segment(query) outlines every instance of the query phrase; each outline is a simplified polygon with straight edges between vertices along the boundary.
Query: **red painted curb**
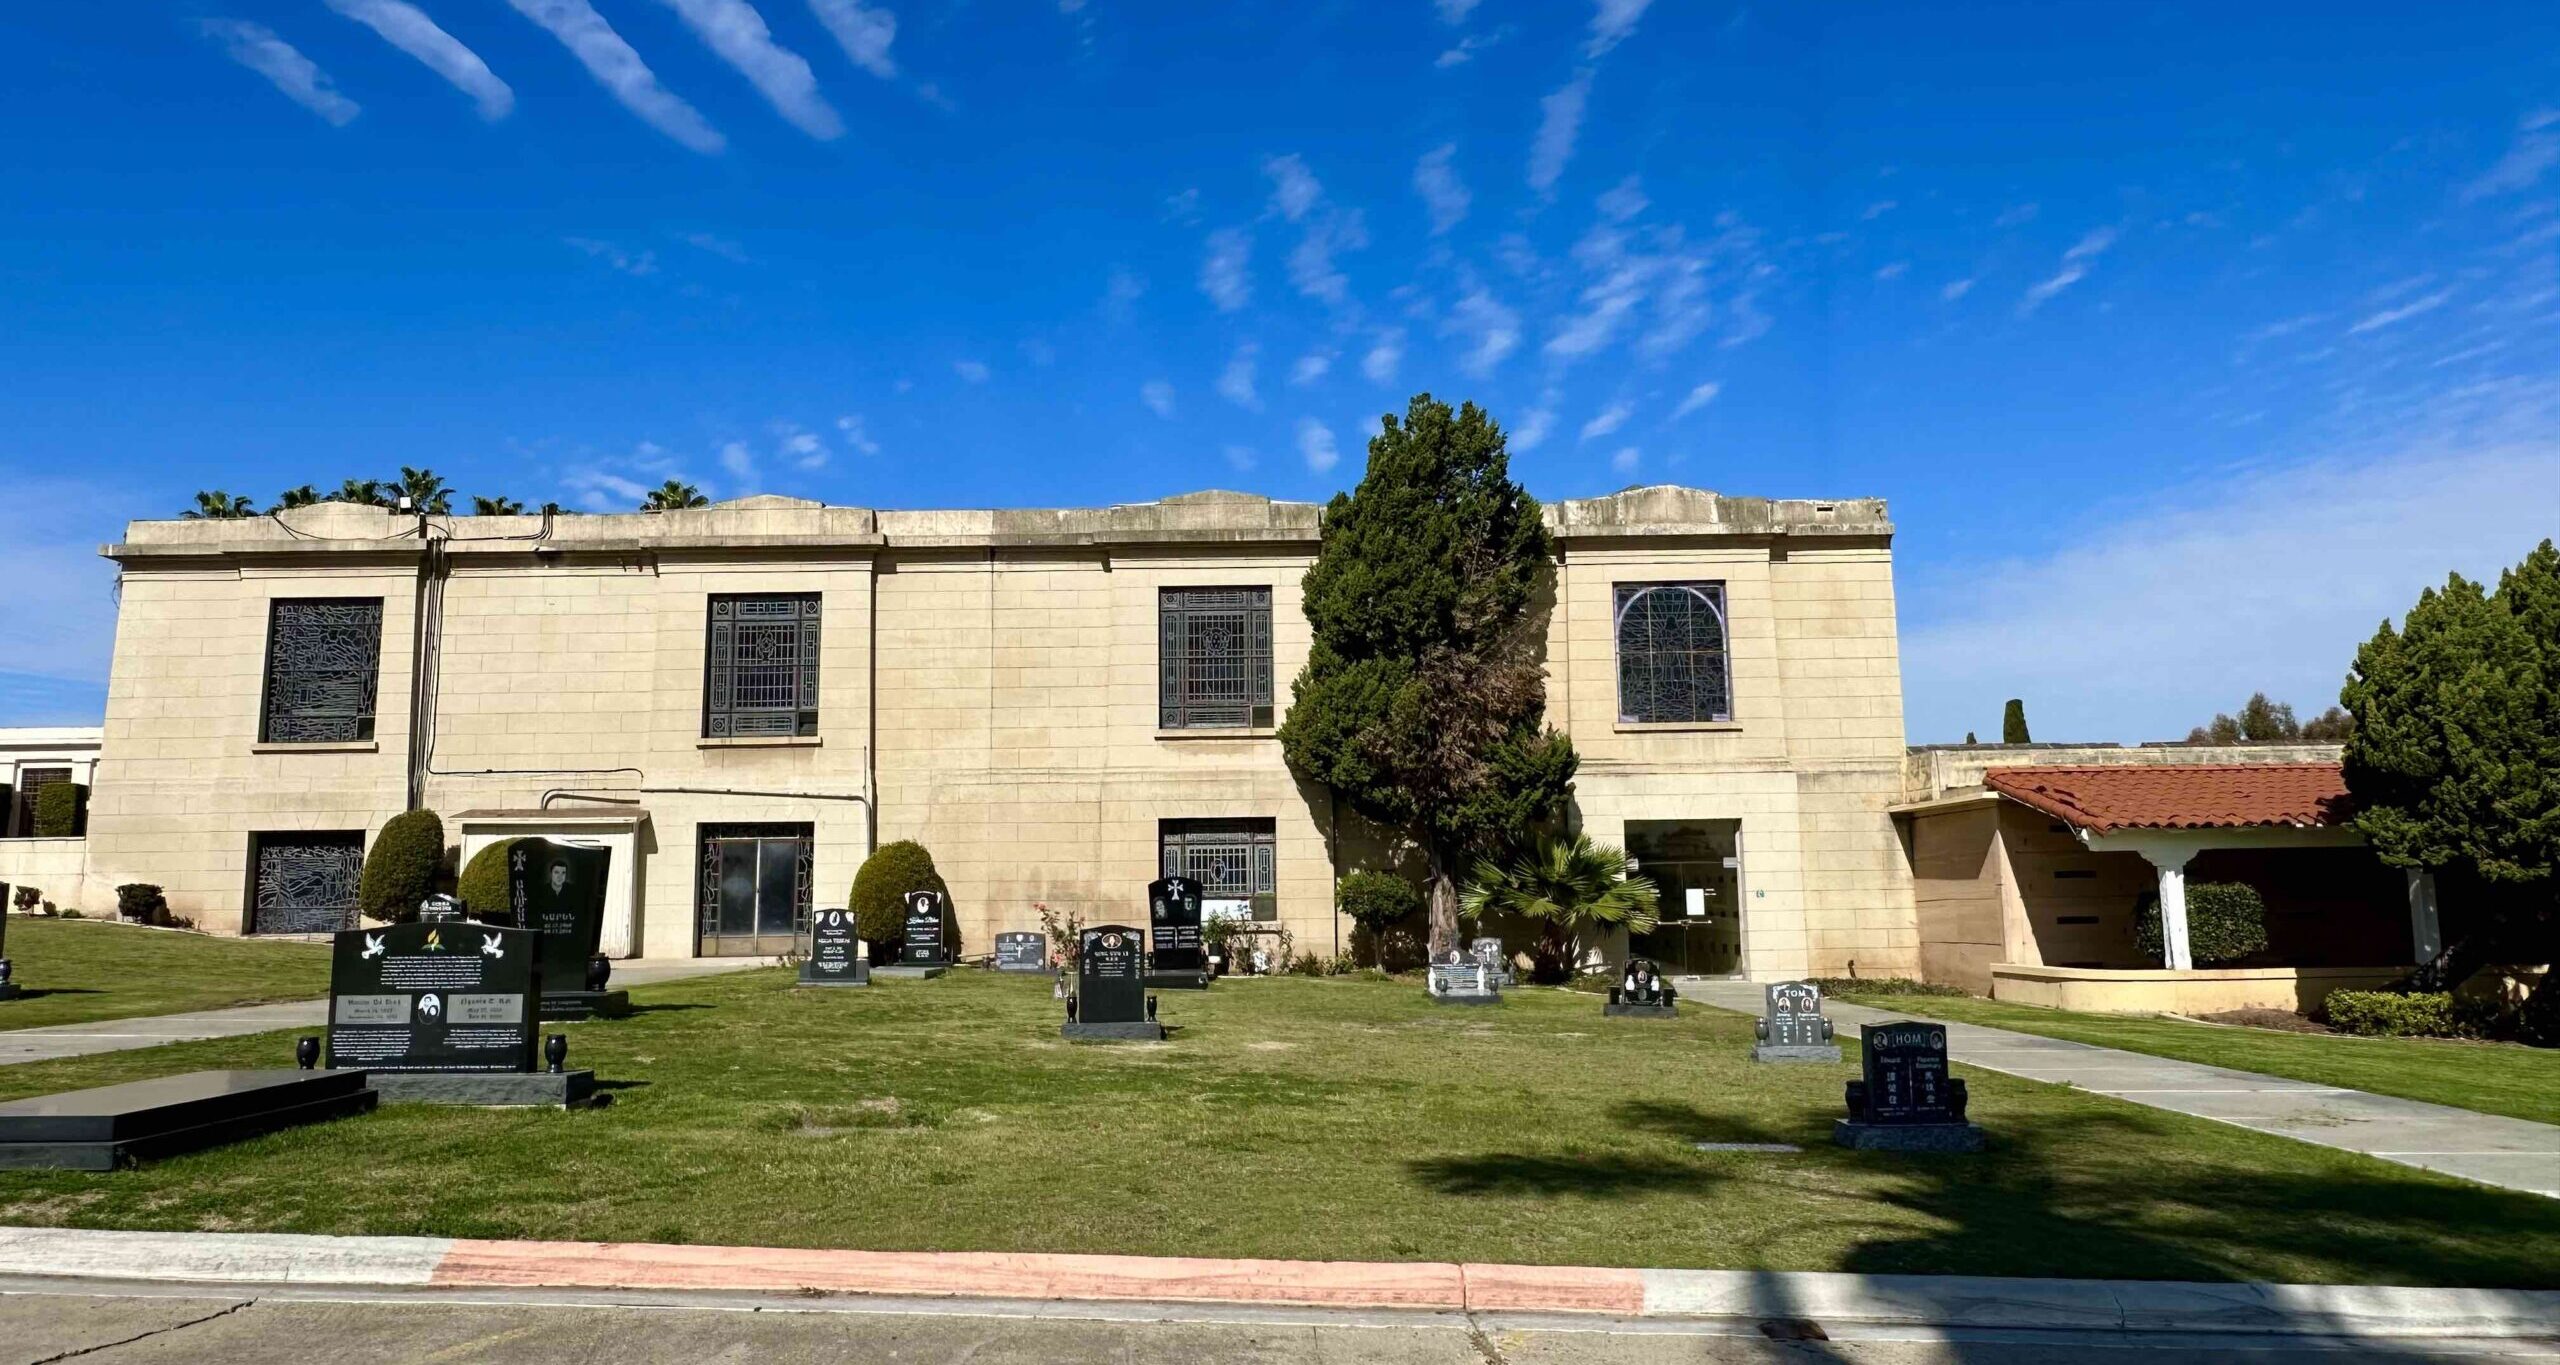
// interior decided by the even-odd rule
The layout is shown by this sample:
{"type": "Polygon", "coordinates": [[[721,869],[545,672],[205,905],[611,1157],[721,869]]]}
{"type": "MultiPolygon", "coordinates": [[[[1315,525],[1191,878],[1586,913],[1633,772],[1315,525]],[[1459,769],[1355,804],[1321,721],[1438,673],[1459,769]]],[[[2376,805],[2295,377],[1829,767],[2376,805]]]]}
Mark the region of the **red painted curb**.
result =
{"type": "Polygon", "coordinates": [[[1462,1265],[1466,1308],[1478,1311],[1591,1312],[1640,1317],[1646,1310],[1646,1288],[1642,1270],[1586,1267],[1472,1264],[1462,1265]]]}

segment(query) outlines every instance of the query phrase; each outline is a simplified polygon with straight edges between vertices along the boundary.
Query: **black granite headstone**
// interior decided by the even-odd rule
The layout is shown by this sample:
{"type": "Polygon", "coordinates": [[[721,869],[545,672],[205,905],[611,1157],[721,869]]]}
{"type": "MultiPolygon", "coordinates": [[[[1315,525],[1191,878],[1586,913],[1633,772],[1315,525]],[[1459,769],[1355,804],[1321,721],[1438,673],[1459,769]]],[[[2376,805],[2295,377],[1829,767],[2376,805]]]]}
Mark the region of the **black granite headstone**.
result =
{"type": "Polygon", "coordinates": [[[1630,958],[1621,971],[1618,983],[1610,988],[1603,1015],[1623,1017],[1676,1017],[1676,991],[1662,975],[1658,965],[1648,958],[1630,958]]]}
{"type": "Polygon", "coordinates": [[[595,1013],[620,1013],[627,1010],[627,993],[606,991],[591,981],[600,945],[611,850],[601,846],[564,843],[538,838],[522,838],[510,845],[508,856],[511,905],[518,925],[540,932],[543,986],[542,1015],[546,1018],[582,1018],[595,1013]]]}
{"type": "Polygon", "coordinates": [[[1079,943],[1077,991],[1069,1001],[1069,1018],[1061,1033],[1068,1038],[1160,1040],[1164,1036],[1145,990],[1141,932],[1128,926],[1105,925],[1083,929],[1079,943]]]}
{"type": "Polygon", "coordinates": [[[998,971],[1029,973],[1046,973],[1049,969],[1047,938],[1042,932],[1000,932],[995,939],[995,966],[998,971]]]}
{"type": "Polygon", "coordinates": [[[868,965],[857,948],[857,921],[846,909],[834,908],[817,912],[813,917],[808,948],[800,967],[799,984],[806,986],[866,986],[870,984],[868,965]]]}
{"type": "Polygon", "coordinates": [[[1755,1024],[1756,1040],[1752,1054],[1754,1062],[1839,1062],[1840,1056],[1831,1022],[1823,1017],[1821,989],[1809,981],[1770,983],[1764,991],[1764,1015],[1755,1024]]]}
{"type": "Polygon", "coordinates": [[[1173,988],[1206,988],[1209,978],[1202,930],[1204,889],[1198,879],[1178,875],[1158,879],[1147,886],[1150,921],[1149,984],[1173,988]]]}
{"type": "Polygon", "coordinates": [[[907,893],[902,965],[912,967],[948,965],[947,948],[945,937],[945,907],[942,895],[927,888],[907,893]]]}
{"type": "Polygon", "coordinates": [[[147,1158],[176,1154],[304,1123],[371,1111],[381,1097],[367,1085],[367,1073],[275,1069],[201,1071],[0,1103],[0,1169],[57,1169],[108,1171],[147,1158]]]}
{"type": "Polygon", "coordinates": [[[1862,1079],[1845,1083],[1848,1118],[1835,1122],[1835,1140],[1844,1146],[1898,1150],[1975,1151],[1984,1144],[1981,1130],[1965,1120],[1968,1098],[1964,1081],[1950,1077],[1945,1026],[1919,1020],[1862,1025],[1862,1079]]]}
{"type": "Polygon", "coordinates": [[[540,936],[533,931],[469,923],[415,922],[337,933],[332,960],[328,1057],[330,1067],[390,1071],[529,1071],[534,1070],[541,971],[540,936]]]}

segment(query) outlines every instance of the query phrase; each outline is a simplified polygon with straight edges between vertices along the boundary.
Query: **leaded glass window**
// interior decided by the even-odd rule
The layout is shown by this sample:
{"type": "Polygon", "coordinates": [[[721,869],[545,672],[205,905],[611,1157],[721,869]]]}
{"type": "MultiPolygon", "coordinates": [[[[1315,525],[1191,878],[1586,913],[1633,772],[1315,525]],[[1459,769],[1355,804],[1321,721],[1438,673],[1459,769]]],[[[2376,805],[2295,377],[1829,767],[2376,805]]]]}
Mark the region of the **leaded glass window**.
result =
{"type": "Polygon", "coordinates": [[[381,598],[279,599],[272,602],[260,737],[265,743],[352,742],[373,739],[383,613],[381,598]]]}
{"type": "Polygon", "coordinates": [[[260,833],[253,836],[253,886],[247,932],[259,934],[292,933],[333,933],[356,927],[363,840],[362,831],[260,833]]]}
{"type": "Polygon", "coordinates": [[[704,733],[709,738],[756,737],[811,737],[817,735],[821,597],[815,593],[776,595],[716,595],[710,598],[704,733]]]}
{"type": "Polygon", "coordinates": [[[1724,592],[1721,582],[1618,584],[1615,599],[1619,718],[1622,723],[1714,722],[1731,720],[1731,697],[1724,592]]]}
{"type": "Polygon", "coordinates": [[[1160,727],[1165,729],[1254,727],[1271,725],[1273,685],[1271,588],[1167,588],[1160,591],[1160,727]]]}
{"type": "Polygon", "coordinates": [[[1161,876],[1186,876],[1200,882],[1205,902],[1246,902],[1255,920],[1276,919],[1276,838],[1274,820],[1246,818],[1161,821],[1161,876]]]}

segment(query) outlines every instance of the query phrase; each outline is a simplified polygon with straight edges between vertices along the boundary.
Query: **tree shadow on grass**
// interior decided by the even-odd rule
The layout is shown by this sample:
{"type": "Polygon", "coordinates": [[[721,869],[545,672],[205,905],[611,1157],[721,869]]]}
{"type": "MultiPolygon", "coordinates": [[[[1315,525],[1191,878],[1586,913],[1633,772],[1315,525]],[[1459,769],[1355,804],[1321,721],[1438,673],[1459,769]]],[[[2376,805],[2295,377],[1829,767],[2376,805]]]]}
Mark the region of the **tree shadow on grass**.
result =
{"type": "MultiPolygon", "coordinates": [[[[23,1001],[58,995],[62,996],[100,994],[105,992],[92,988],[40,987],[22,987],[10,999],[23,1001]]],[[[5,1018],[5,1011],[0,1011],[0,1018],[5,1018]]]]}

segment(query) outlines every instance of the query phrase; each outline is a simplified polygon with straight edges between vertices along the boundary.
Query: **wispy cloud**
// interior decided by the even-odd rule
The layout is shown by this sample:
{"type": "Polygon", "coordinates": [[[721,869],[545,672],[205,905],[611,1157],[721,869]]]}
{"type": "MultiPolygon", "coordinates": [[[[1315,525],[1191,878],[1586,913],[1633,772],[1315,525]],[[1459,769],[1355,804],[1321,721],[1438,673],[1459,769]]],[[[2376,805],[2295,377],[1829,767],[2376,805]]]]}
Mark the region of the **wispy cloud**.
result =
{"type": "Polygon", "coordinates": [[[1333,430],[1320,421],[1312,417],[1299,419],[1296,434],[1298,448],[1309,470],[1317,474],[1326,473],[1338,463],[1339,455],[1333,430]]]}
{"type": "Polygon", "coordinates": [[[1671,420],[1676,421],[1707,406],[1717,398],[1721,391],[1721,383],[1713,381],[1697,384],[1684,398],[1671,414],[1671,420]]]}
{"type": "Polygon", "coordinates": [[[1873,274],[1873,278],[1880,282],[1887,282],[1899,278],[1909,270],[1910,261],[1894,261],[1879,267],[1873,274]]]}
{"type": "Polygon", "coordinates": [[[1640,464],[1641,454],[1639,448],[1632,446],[1619,448],[1611,457],[1611,466],[1614,471],[1622,475],[1634,474],[1640,464]]]}
{"type": "Polygon", "coordinates": [[[1861,221],[1873,221],[1898,207],[1898,200],[1886,199],[1869,204],[1860,214],[1861,221]]]}
{"type": "Polygon", "coordinates": [[[700,250],[738,264],[751,264],[751,259],[742,245],[732,240],[705,232],[678,233],[679,240],[700,250]]]}
{"type": "Polygon", "coordinates": [[[1938,294],[1942,300],[1951,303],[1961,299],[1973,289],[1977,282],[1977,278],[1967,277],[1952,281],[1941,287],[1938,294]]]}
{"type": "Polygon", "coordinates": [[[1739,345],[1760,335],[1769,325],[1753,298],[1773,277],[1754,229],[1731,214],[1720,215],[1714,235],[1695,243],[1681,227],[1649,229],[1611,219],[1605,208],[1602,219],[1578,240],[1571,253],[1583,279],[1575,310],[1560,320],[1543,348],[1548,357],[1568,362],[1596,354],[1632,329],[1639,357],[1657,361],[1677,353],[1717,321],[1712,292],[1721,287],[1727,298],[1722,314],[1723,345],[1739,345]]]}
{"type": "Polygon", "coordinates": [[[2022,298],[2018,310],[2020,317],[2031,315],[2043,305],[2086,277],[2092,263],[2113,244],[2116,234],[2112,228],[2100,227],[2088,233],[2065,252],[2056,273],[2030,287],[2022,298]]]}
{"type": "Polygon", "coordinates": [[[1322,379],[1330,370],[1336,355],[1330,350],[1319,349],[1302,355],[1293,363],[1289,382],[1293,385],[1302,386],[1322,379]]]}
{"type": "Polygon", "coordinates": [[[1338,252],[1363,248],[1369,243],[1362,214],[1329,203],[1321,184],[1299,156],[1293,154],[1266,158],[1262,170],[1273,183],[1272,211],[1301,229],[1302,236],[1286,260],[1292,282],[1301,295],[1339,306],[1348,300],[1348,279],[1334,262],[1338,252]]]}
{"type": "Polygon", "coordinates": [[[2368,333],[2432,311],[2440,307],[2450,299],[2452,290],[2440,290],[2411,301],[2407,304],[2374,312],[2358,320],[2348,328],[2348,335],[2368,333]]]}
{"type": "Polygon", "coordinates": [[[758,475],[753,455],[745,441],[731,440],[723,444],[717,453],[717,458],[724,471],[740,482],[741,486],[751,486],[758,475]]]}
{"type": "Polygon", "coordinates": [[[877,456],[881,450],[880,444],[868,434],[866,420],[859,414],[849,414],[837,418],[836,425],[841,438],[849,448],[865,456],[877,456]]]}
{"type": "Polygon", "coordinates": [[[1199,280],[1200,287],[1220,312],[1236,312],[1251,303],[1252,285],[1250,272],[1251,234],[1241,228],[1222,228],[1210,232],[1199,280]]]}
{"type": "Polygon", "coordinates": [[[1298,154],[1289,154],[1266,158],[1261,169],[1273,184],[1272,204],[1275,210],[1292,223],[1303,221],[1323,200],[1322,185],[1298,154]]]}
{"type": "Polygon", "coordinates": [[[1481,0],[1433,0],[1441,21],[1452,26],[1464,23],[1476,8],[1481,0]]]}
{"type": "Polygon", "coordinates": [[[990,367],[983,362],[973,359],[962,359],[953,362],[953,371],[962,380],[973,385],[986,383],[991,376],[990,367]]]}
{"type": "Polygon", "coordinates": [[[2006,209],[1994,219],[1994,228],[2008,228],[2022,225],[2035,219],[2039,212],[2039,205],[2033,202],[2028,202],[2012,206],[2006,209]]]}
{"type": "Polygon", "coordinates": [[[706,496],[718,496],[716,487],[694,473],[662,446],[643,440],[627,455],[596,458],[561,469],[557,476],[571,503],[596,512],[634,511],[654,486],[670,479],[697,486],[706,496]]]}
{"type": "Polygon", "coordinates": [[[1539,403],[1524,414],[1520,422],[1507,432],[1507,445],[1514,451],[1527,452],[1541,445],[1552,432],[1556,416],[1557,393],[1550,391],[1541,396],[1539,403]]]}
{"type": "Polygon", "coordinates": [[[866,6],[858,0],[808,0],[809,6],[855,65],[883,79],[893,79],[899,71],[889,52],[896,35],[897,23],[893,11],[866,6]]]}
{"type": "Polygon", "coordinates": [[[655,252],[647,250],[632,251],[610,241],[585,237],[573,236],[562,239],[565,244],[616,271],[635,277],[645,277],[656,273],[657,263],[655,252]]]}
{"type": "Polygon", "coordinates": [[[1516,349],[1521,337],[1520,315],[1493,295],[1490,289],[1469,271],[1461,275],[1465,290],[1451,309],[1446,331],[1470,343],[1459,361],[1461,370],[1472,376],[1483,377],[1516,349]]]}
{"type": "Polygon", "coordinates": [[[1542,195],[1550,194],[1574,152],[1592,84],[1593,70],[1586,67],[1564,86],[1541,99],[1542,120],[1532,145],[1527,172],[1527,184],[1542,195]]]}
{"type": "Polygon", "coordinates": [[[1591,36],[1585,47],[1586,57],[1596,58],[1611,50],[1631,35],[1641,17],[1650,6],[1651,0],[1595,0],[1595,11],[1590,24],[1591,36]]]}
{"type": "Polygon", "coordinates": [[[1455,143],[1443,145],[1424,155],[1416,165],[1413,180],[1414,187],[1425,203],[1431,217],[1433,235],[1444,235],[1466,216],[1471,203],[1471,195],[1459,178],[1452,164],[1456,151],[1455,143]]]}
{"type": "Polygon", "coordinates": [[[819,436],[789,424],[779,424],[777,431],[779,456],[802,472],[814,472],[823,468],[832,456],[819,436]]]}
{"type": "Polygon", "coordinates": [[[1623,401],[1612,403],[1583,424],[1580,430],[1579,439],[1586,442],[1614,432],[1623,426],[1633,413],[1633,404],[1623,401]]]}
{"type": "Polygon", "coordinates": [[[664,0],[711,50],[746,77],[786,120],[816,139],[831,140],[844,134],[843,121],[819,92],[813,70],[805,59],[777,44],[761,15],[745,0],[664,0]]]}
{"type": "Polygon", "coordinates": [[[492,72],[476,53],[446,32],[421,10],[403,0],[326,0],[333,10],[373,29],[382,38],[427,67],[474,100],[481,118],[492,121],[505,117],[515,104],[512,90],[492,72]]]}
{"type": "Polygon", "coordinates": [[[198,22],[201,33],[222,43],[229,58],[265,78],[280,92],[333,125],[342,127],[360,115],[360,105],[338,92],[328,77],[308,58],[265,26],[244,20],[208,19],[198,22]]]}
{"type": "Polygon", "coordinates": [[[624,39],[584,0],[507,0],[519,12],[548,31],[574,55],[594,79],[635,115],[683,146],[702,154],[716,154],[725,148],[725,139],[689,104],[660,85],[654,73],[624,39]]]}
{"type": "Polygon", "coordinates": [[[1260,411],[1263,406],[1256,387],[1256,373],[1259,351],[1259,343],[1247,342],[1238,347],[1216,381],[1216,390],[1223,398],[1239,407],[1252,411],[1260,411]]]}
{"type": "Polygon", "coordinates": [[[1258,455],[1252,448],[1238,444],[1227,444],[1222,447],[1222,456],[1231,469],[1241,472],[1250,471],[1258,464],[1258,455]]]}
{"type": "Polygon", "coordinates": [[[1393,383],[1404,352],[1406,334],[1402,328],[1390,328],[1379,333],[1362,359],[1362,373],[1374,383],[1385,385],[1393,383]]]}
{"type": "Polygon", "coordinates": [[[1434,66],[1445,70],[1471,61],[1478,53],[1499,43],[1511,33],[1508,25],[1490,32],[1465,35],[1454,45],[1442,51],[1435,60],[1434,66]]]}
{"type": "Polygon", "coordinates": [[[2520,120],[2518,136],[2509,149],[2490,169],[2464,187],[2461,196],[2465,202],[2531,188],[2560,161],[2560,110],[2535,110],[2520,120]]]}
{"type": "Polygon", "coordinates": [[[1628,222],[1641,215],[1650,207],[1650,200],[1643,192],[1640,178],[1631,174],[1598,197],[1595,204],[1603,218],[1614,223],[1628,222]]]}
{"type": "Polygon", "coordinates": [[[116,569],[95,554],[99,541],[118,539],[128,517],[169,515],[171,509],[139,506],[130,480],[94,484],[58,478],[32,469],[11,470],[11,497],[0,500],[0,582],[10,586],[0,594],[0,638],[9,642],[6,660],[0,662],[0,723],[96,722],[102,700],[92,700],[86,688],[60,684],[102,684],[108,676],[116,623],[116,569]]]}
{"type": "Polygon", "coordinates": [[[1164,379],[1154,379],[1141,384],[1140,394],[1143,402],[1158,418],[1170,420],[1176,416],[1176,393],[1173,385],[1164,379]]]}
{"type": "Polygon", "coordinates": [[[1101,306],[1104,317],[1113,323],[1125,323],[1133,315],[1135,303],[1146,293],[1148,282],[1144,277],[1122,266],[1115,265],[1109,275],[1101,306]]]}

